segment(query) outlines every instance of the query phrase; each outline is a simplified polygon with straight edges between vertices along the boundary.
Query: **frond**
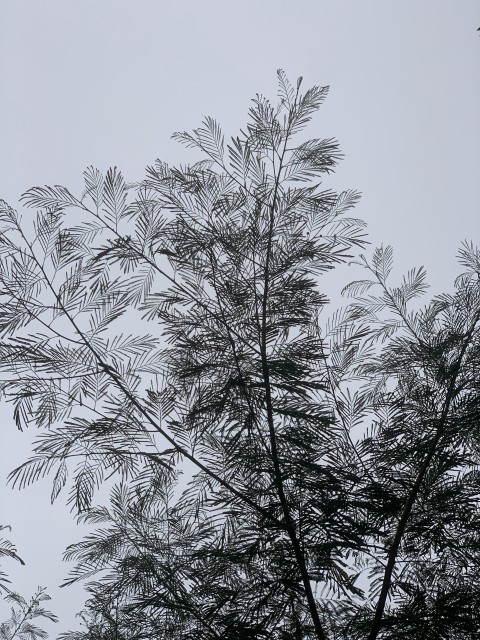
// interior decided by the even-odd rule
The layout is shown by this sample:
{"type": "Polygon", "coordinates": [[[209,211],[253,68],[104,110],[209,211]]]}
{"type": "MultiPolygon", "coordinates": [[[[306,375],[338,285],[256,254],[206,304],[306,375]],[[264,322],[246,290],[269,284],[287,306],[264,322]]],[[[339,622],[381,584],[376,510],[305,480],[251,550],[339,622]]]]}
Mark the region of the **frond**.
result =
{"type": "Polygon", "coordinates": [[[79,201],[69,192],[67,188],[60,185],[56,185],[52,187],[35,187],[28,190],[21,198],[28,207],[36,207],[56,210],[61,210],[68,207],[79,205],[79,201]]]}
{"type": "Polygon", "coordinates": [[[115,167],[109,169],[106,174],[102,193],[103,211],[105,215],[105,219],[114,226],[117,230],[120,219],[126,215],[126,209],[127,189],[121,172],[115,167]]]}

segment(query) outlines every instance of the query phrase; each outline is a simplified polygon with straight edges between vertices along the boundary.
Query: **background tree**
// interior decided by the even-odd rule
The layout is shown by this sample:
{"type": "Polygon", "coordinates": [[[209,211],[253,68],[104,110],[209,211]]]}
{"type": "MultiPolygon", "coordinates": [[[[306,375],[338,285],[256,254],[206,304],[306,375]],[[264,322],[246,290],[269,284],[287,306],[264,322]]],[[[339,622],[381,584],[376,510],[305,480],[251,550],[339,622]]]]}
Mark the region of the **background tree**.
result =
{"type": "Polygon", "coordinates": [[[333,138],[294,142],[326,96],[326,88],[314,87],[303,94],[279,71],[279,104],[257,95],[246,128],[226,146],[219,125],[210,117],[192,134],[174,134],[177,139],[203,153],[200,162],[175,169],[158,160],[140,184],[127,186],[117,169],[85,171],[85,193],[78,199],[62,186],[30,189],[23,200],[38,210],[31,241],[28,226],[5,202],[2,207],[1,272],[3,302],[1,364],[10,377],[1,383],[20,429],[33,422],[43,429],[34,446],[34,456],[10,475],[14,485],[22,487],[54,469],[53,500],[72,474],[70,500],[85,521],[101,527],[67,550],[67,558],[78,561],[70,580],[95,577],[85,615],[86,631],[65,637],[288,638],[471,638],[476,626],[478,539],[477,463],[478,253],[465,246],[461,258],[468,271],[458,281],[455,295],[438,297],[423,311],[408,311],[409,300],[425,290],[422,270],[412,271],[399,288],[387,285],[392,251],[376,250],[371,264],[361,258],[372,278],[351,284],[348,291],[361,297],[323,324],[320,315],[327,300],[317,289],[317,276],[352,258],[365,241],[362,223],[345,215],[359,197],[354,191],[337,194],[321,188],[322,174],[332,171],[341,155],[333,138]],[[113,487],[108,508],[92,504],[94,489],[118,473],[122,481],[113,487]],[[381,293],[369,297],[362,294],[375,285],[381,293]],[[139,331],[125,337],[126,323],[139,331]]]}
{"type": "MultiPolygon", "coordinates": [[[[10,581],[2,570],[0,574],[0,590],[5,590],[6,594],[3,599],[7,602],[12,603],[10,619],[0,623],[0,640],[34,640],[49,637],[46,632],[32,623],[31,620],[35,618],[44,618],[56,622],[58,618],[49,611],[45,609],[41,603],[51,599],[44,588],[38,587],[36,592],[28,602],[20,595],[10,589],[7,585],[10,581]]],[[[25,564],[18,554],[16,549],[10,540],[2,538],[0,542],[0,557],[9,557],[18,561],[23,565],[25,564]]],[[[12,528],[2,524],[0,531],[12,528]]]]}
{"type": "Polygon", "coordinates": [[[47,638],[48,634],[44,630],[32,623],[32,620],[36,618],[44,618],[56,622],[57,618],[54,614],[44,608],[42,603],[50,599],[44,588],[39,587],[28,603],[23,597],[16,593],[10,592],[5,596],[5,600],[13,604],[11,608],[11,615],[10,619],[0,624],[0,636],[1,640],[34,640],[47,638]]]}
{"type": "Polygon", "coordinates": [[[358,368],[365,381],[362,393],[369,408],[371,426],[358,450],[373,482],[368,488],[373,505],[378,504],[378,525],[383,534],[379,551],[371,566],[370,602],[374,603],[373,619],[369,606],[364,607],[365,614],[354,617],[368,638],[475,638],[479,628],[479,472],[478,424],[479,388],[480,251],[465,242],[459,253],[460,264],[466,269],[456,280],[454,293],[439,295],[422,310],[410,309],[412,299],[426,290],[424,269],[411,270],[398,287],[389,287],[387,282],[392,266],[392,248],[375,250],[371,266],[361,259],[373,278],[353,283],[347,288],[358,295],[370,289],[378,292],[358,298],[348,313],[348,320],[370,327],[366,342],[374,340],[375,352],[367,356],[358,368]]]}

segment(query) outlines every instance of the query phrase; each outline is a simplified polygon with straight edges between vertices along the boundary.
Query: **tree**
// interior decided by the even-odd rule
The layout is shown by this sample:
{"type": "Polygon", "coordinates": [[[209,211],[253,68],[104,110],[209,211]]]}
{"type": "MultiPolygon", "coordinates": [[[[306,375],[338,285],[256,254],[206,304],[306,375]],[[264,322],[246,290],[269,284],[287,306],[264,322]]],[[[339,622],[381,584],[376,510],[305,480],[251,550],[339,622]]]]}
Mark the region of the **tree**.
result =
{"type": "MultiPolygon", "coordinates": [[[[480,275],[480,252],[466,242],[459,252],[460,263],[467,270],[456,279],[455,293],[437,296],[422,310],[408,310],[409,300],[425,291],[425,275],[422,269],[411,270],[399,287],[388,287],[387,279],[392,266],[392,248],[376,250],[371,266],[363,262],[374,278],[354,283],[348,287],[359,294],[372,287],[379,289],[379,294],[361,298],[352,306],[350,318],[368,324],[370,336],[383,341],[386,336],[393,335],[379,353],[367,357],[360,367],[364,379],[372,381],[364,389],[374,418],[370,432],[359,450],[373,477],[381,481],[382,519],[384,561],[372,571],[372,592],[376,599],[373,618],[367,613],[364,627],[369,639],[380,637],[473,638],[478,634],[480,593],[479,572],[479,491],[478,454],[480,275]],[[386,609],[387,597],[396,605],[386,609]],[[380,312],[387,312],[387,318],[379,319],[380,312]]],[[[369,490],[379,491],[374,483],[369,490]]]]}
{"type": "MultiPolygon", "coordinates": [[[[43,601],[50,600],[50,596],[46,593],[46,589],[38,587],[36,592],[28,603],[22,596],[17,593],[12,591],[5,583],[11,583],[4,572],[0,572],[0,588],[4,590],[7,594],[4,598],[5,601],[12,603],[18,607],[12,606],[10,619],[0,623],[0,640],[14,640],[15,637],[19,640],[37,640],[37,638],[47,638],[48,634],[40,628],[32,624],[31,620],[35,618],[42,617],[57,622],[56,616],[42,606],[43,601]]],[[[0,557],[4,556],[12,558],[24,565],[24,561],[18,556],[17,551],[13,544],[9,540],[1,538],[0,541],[0,557]]],[[[0,531],[6,529],[12,529],[8,526],[0,525],[0,531]]]]}
{"type": "Polygon", "coordinates": [[[42,429],[31,459],[10,474],[13,485],[22,487],[54,469],[52,501],[73,473],[70,500],[85,521],[101,527],[67,550],[66,558],[78,561],[70,581],[96,576],[84,616],[85,630],[68,638],[366,638],[473,638],[478,626],[478,436],[478,385],[479,253],[471,246],[462,247],[461,259],[468,271],[457,281],[456,294],[437,297],[423,310],[408,310],[409,301],[426,290],[423,270],[412,270],[398,288],[387,284],[392,250],[377,249],[371,263],[355,255],[366,243],[362,222],[345,215],[358,199],[358,193],[322,190],[322,176],[333,170],[341,155],[333,138],[294,142],[327,95],[327,88],[314,87],[303,94],[279,71],[279,105],[257,95],[247,127],[226,146],[220,126],[210,117],[192,134],[174,134],[179,141],[201,152],[202,160],[176,169],[158,160],[140,184],[126,185],[118,169],[85,171],[85,191],[79,199],[62,186],[29,189],[23,198],[27,205],[38,209],[32,241],[21,217],[4,202],[1,272],[3,304],[1,362],[12,377],[2,383],[20,429],[33,422],[42,429]],[[318,290],[317,277],[345,261],[358,261],[370,276],[347,287],[354,302],[322,324],[321,313],[328,300],[318,290]],[[93,503],[94,489],[118,473],[108,508],[93,503]],[[139,332],[124,336],[127,322],[139,332]],[[375,286],[379,294],[364,295],[375,286]]]}
{"type": "Polygon", "coordinates": [[[0,639],[3,640],[34,640],[47,638],[48,634],[42,629],[31,622],[34,618],[41,617],[56,622],[57,618],[54,614],[44,608],[41,603],[46,600],[50,600],[50,596],[46,593],[44,588],[39,587],[28,603],[23,597],[12,591],[4,598],[19,608],[11,607],[11,618],[0,625],[0,639]]]}

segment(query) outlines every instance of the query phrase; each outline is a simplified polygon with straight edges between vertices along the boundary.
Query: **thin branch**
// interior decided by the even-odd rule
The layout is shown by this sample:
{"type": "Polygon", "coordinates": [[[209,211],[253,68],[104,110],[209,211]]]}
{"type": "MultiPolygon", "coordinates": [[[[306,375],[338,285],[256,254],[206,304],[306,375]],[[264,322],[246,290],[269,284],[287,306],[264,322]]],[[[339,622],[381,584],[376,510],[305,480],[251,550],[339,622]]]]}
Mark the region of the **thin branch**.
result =
{"type": "MultiPolygon", "coordinates": [[[[60,297],[51,284],[45,271],[41,264],[34,258],[37,265],[40,269],[46,282],[56,299],[59,306],[88,350],[92,353],[100,368],[104,370],[131,403],[148,422],[183,456],[188,459],[200,469],[227,490],[264,517],[272,521],[278,526],[283,529],[286,525],[274,516],[266,509],[255,502],[209,468],[182,446],[178,444],[172,436],[157,424],[157,423],[149,414],[139,401],[126,386],[118,373],[110,366],[105,362],[85,336],[71,315],[65,307],[60,297]]],[[[32,254],[34,255],[30,244],[21,229],[19,227],[19,231],[32,254]]]]}

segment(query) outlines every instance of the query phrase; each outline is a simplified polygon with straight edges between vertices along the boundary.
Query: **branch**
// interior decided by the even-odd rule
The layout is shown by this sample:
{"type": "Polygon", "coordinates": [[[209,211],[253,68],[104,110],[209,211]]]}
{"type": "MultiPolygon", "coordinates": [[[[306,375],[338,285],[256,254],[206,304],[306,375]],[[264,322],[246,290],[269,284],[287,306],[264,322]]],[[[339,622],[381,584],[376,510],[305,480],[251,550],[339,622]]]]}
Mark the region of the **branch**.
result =
{"type": "Polygon", "coordinates": [[[24,241],[27,245],[37,265],[41,271],[47,285],[53,294],[58,304],[85,346],[92,354],[98,364],[112,380],[136,409],[177,451],[219,484],[264,517],[272,521],[281,528],[285,529],[285,523],[279,520],[266,509],[256,503],[209,468],[176,441],[170,434],[160,427],[138,400],[126,386],[118,373],[104,361],[83,333],[70,313],[65,307],[60,297],[51,284],[43,267],[36,258],[30,243],[19,226],[17,227],[24,241]]]}

